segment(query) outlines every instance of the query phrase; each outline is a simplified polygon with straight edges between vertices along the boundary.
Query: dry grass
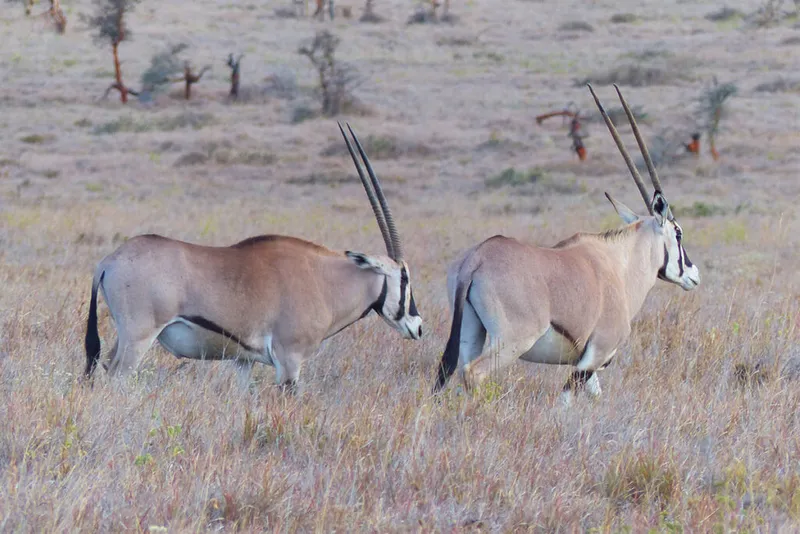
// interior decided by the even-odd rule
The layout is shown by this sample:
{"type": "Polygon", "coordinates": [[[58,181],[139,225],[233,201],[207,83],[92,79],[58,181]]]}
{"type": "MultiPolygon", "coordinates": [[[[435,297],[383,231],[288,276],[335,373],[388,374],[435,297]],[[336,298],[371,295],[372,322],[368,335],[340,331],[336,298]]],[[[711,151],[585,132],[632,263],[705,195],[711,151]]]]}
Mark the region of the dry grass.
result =
{"type": "MultiPolygon", "coordinates": [[[[295,72],[299,95],[317,83],[295,48],[320,26],[312,20],[274,18],[274,6],[201,1],[187,17],[181,2],[142,3],[130,22],[134,37],[120,53],[132,80],[171,39],[189,40],[198,63],[218,61],[191,103],[162,98],[149,105],[94,101],[109,82],[110,59],[76,22],[62,37],[47,31],[30,40],[31,23],[15,9],[4,11],[3,112],[0,121],[0,510],[1,532],[123,531],[618,532],[797,531],[800,527],[800,381],[798,259],[800,237],[797,127],[789,119],[800,107],[796,91],[755,92],[777,72],[798,72],[800,55],[773,53],[789,29],[735,31],[702,18],[721,6],[712,2],[605,3],[566,2],[453,3],[459,25],[406,26],[409,4],[399,0],[381,3],[382,27],[337,19],[342,58],[375,75],[358,91],[372,114],[345,117],[368,145],[403,234],[417,301],[428,333],[421,342],[404,341],[374,316],[330,339],[303,369],[301,395],[287,398],[272,387],[273,369],[257,368],[251,391],[241,391],[227,363],[180,362],[156,348],[134,380],[113,385],[101,371],[94,390],[78,383],[92,268],[127,237],[148,231],[205,244],[229,244],[258,233],[290,233],[341,249],[381,252],[381,239],[333,120],[315,118],[292,124],[293,101],[271,94],[230,105],[223,58],[233,46],[245,53],[242,82],[260,88],[269,72],[295,72]],[[570,102],[591,111],[590,95],[572,81],[659,46],[676,58],[692,57],[702,43],[701,81],[676,71],[663,85],[623,88],[632,104],[645,105],[649,121],[641,127],[647,139],[663,128],[685,128],[694,98],[711,75],[743,81],[718,142],[727,149],[718,164],[705,153],[662,171],[662,180],[683,226],[687,248],[704,281],[692,294],[658,282],[633,325],[633,333],[601,378],[604,394],[596,403],[582,397],[567,410],[555,402],[569,369],[518,363],[470,398],[452,389],[437,403],[428,394],[449,328],[444,267],[464,248],[497,232],[550,245],[577,231],[604,230],[619,222],[601,193],[607,190],[636,209],[644,208],[603,125],[590,123],[589,160],[575,162],[561,127],[536,127],[535,115],[570,102]],[[562,40],[558,25],[576,14],[595,29],[562,40]],[[631,12],[643,17],[627,25],[611,22],[612,14],[631,12]]],[[[114,339],[107,308],[101,304],[101,333],[106,348],[114,339]]],[[[71,21],[92,8],[89,0],[70,2],[71,21]]],[[[596,88],[609,108],[616,105],[610,86],[596,88]]],[[[742,1],[728,6],[748,14],[760,3],[742,1]]],[[[628,128],[620,130],[632,149],[628,128]]]]}

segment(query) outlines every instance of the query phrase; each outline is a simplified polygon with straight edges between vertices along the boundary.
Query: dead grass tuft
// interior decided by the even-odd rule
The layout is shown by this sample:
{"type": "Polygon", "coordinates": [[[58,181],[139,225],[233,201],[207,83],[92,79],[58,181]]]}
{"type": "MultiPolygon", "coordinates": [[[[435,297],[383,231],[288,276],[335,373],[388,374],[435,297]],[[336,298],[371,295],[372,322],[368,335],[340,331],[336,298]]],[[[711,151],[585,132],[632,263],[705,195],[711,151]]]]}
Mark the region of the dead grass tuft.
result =
{"type": "MultiPolygon", "coordinates": [[[[391,136],[381,136],[369,135],[364,139],[360,139],[363,147],[371,160],[379,160],[405,158],[423,158],[431,156],[434,152],[432,148],[426,144],[414,141],[408,141],[391,136]]],[[[345,145],[341,142],[334,142],[326,147],[320,154],[325,157],[342,156],[349,154],[345,145]]]]}
{"type": "Polygon", "coordinates": [[[681,491],[681,477],[673,459],[662,451],[636,451],[628,448],[614,457],[606,471],[603,484],[605,495],[617,505],[632,504],[643,506],[655,505],[662,510],[674,506],[681,491]]]}
{"type": "Polygon", "coordinates": [[[610,22],[617,24],[621,24],[632,23],[639,21],[639,17],[632,13],[619,13],[614,15],[610,18],[610,22]]]}
{"type": "Polygon", "coordinates": [[[593,26],[585,21],[580,21],[577,20],[573,21],[568,21],[563,23],[558,27],[559,31],[572,32],[585,32],[590,33],[595,31],[593,26]]]}
{"type": "Polygon", "coordinates": [[[800,92],[800,80],[794,79],[796,80],[787,79],[783,77],[780,77],[772,81],[762,83],[753,88],[757,92],[767,92],[771,93],[780,92],[800,92]]]}
{"type": "Polygon", "coordinates": [[[714,22],[728,22],[734,20],[744,19],[746,14],[736,9],[725,6],[704,16],[705,19],[714,22]]]}
{"type": "Polygon", "coordinates": [[[118,133],[143,133],[155,131],[162,131],[167,132],[187,128],[198,130],[207,127],[216,123],[216,118],[210,113],[185,111],[174,115],[149,119],[131,114],[122,116],[95,127],[92,131],[94,135],[112,135],[118,133]]]}

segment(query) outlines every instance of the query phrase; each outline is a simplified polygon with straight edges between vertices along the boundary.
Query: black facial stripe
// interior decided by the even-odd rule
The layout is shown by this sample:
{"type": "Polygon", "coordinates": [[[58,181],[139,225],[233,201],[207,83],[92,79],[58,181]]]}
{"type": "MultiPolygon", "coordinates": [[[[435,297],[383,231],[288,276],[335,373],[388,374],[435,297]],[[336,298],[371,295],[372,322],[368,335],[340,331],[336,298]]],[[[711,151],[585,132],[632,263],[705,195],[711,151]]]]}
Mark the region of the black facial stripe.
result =
{"type": "Polygon", "coordinates": [[[362,317],[366,316],[370,310],[375,310],[379,316],[383,317],[383,309],[387,295],[388,291],[388,284],[387,279],[384,275],[384,280],[381,292],[379,297],[373,305],[365,311],[362,317]]]}
{"type": "Polygon", "coordinates": [[[402,318],[405,313],[405,308],[406,290],[409,280],[407,271],[405,267],[401,267],[400,295],[399,308],[395,316],[395,320],[398,321],[402,318]]]}
{"type": "Polygon", "coordinates": [[[662,266],[658,272],[658,277],[663,280],[668,281],[666,274],[666,270],[668,265],[669,259],[669,254],[666,245],[664,245],[664,261],[662,266]]]}
{"type": "Polygon", "coordinates": [[[219,325],[201,316],[188,316],[180,315],[179,317],[200,327],[216,333],[228,338],[235,342],[243,348],[248,351],[256,353],[262,353],[262,351],[245,343],[235,335],[229,332],[219,325]]]}
{"type": "Polygon", "coordinates": [[[683,261],[683,248],[680,243],[679,241],[678,244],[678,249],[679,259],[678,263],[679,267],[679,277],[683,277],[682,276],[684,272],[683,261]]]}
{"type": "Polygon", "coordinates": [[[682,246],[684,262],[686,265],[686,266],[690,268],[693,267],[693,264],[688,257],[688,256],[682,246]]]}
{"type": "Polygon", "coordinates": [[[409,314],[413,317],[418,317],[419,315],[415,302],[413,294],[413,290],[414,289],[410,290],[410,295],[409,314]]]}

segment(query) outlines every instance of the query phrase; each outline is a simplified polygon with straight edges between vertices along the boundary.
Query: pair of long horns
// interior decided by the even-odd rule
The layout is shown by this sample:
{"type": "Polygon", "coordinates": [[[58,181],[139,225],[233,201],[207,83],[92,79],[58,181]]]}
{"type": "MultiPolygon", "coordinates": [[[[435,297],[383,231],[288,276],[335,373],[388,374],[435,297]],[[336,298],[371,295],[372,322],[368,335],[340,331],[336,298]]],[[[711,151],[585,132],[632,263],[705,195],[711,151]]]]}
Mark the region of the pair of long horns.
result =
{"type": "MultiPolygon", "coordinates": [[[[591,85],[586,83],[610,132],[628,167],[647,208],[650,214],[653,215],[653,211],[650,198],[641,176],[638,171],[623,143],[613,123],[600,102],[591,85]]],[[[633,114],[621,93],[617,84],[613,84],[616,90],[624,110],[630,123],[633,132],[649,172],[651,180],[656,192],[663,193],[660,181],[648,150],[639,130],[633,114]]]]}
{"type": "Polygon", "coordinates": [[[359,141],[349,124],[347,126],[359,153],[366,167],[370,180],[366,178],[353,148],[343,128],[341,123],[337,123],[346,143],[348,149],[368,198],[385,243],[388,256],[399,263],[403,258],[403,252],[401,242],[391,213],[381,187],[368,158],[359,141]]]}

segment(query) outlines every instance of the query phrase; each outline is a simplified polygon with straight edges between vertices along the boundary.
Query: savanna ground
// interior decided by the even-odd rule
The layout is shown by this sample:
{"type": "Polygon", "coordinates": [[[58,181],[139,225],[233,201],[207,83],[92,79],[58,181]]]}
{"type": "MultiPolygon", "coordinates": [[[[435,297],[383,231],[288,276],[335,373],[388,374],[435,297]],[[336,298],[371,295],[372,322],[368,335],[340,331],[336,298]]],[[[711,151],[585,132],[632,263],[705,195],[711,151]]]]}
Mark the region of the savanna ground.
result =
{"type": "MultiPolygon", "coordinates": [[[[276,2],[142,2],[129,20],[134,35],[119,47],[126,81],[135,88],[151,56],[177,40],[191,44],[185,56],[198,65],[213,64],[187,104],[178,86],[151,104],[96,101],[111,81],[111,51],[94,45],[78,15],[93,7],[83,0],[63,2],[70,24],[62,37],[23,17],[21,6],[3,5],[0,109],[0,532],[269,530],[274,531],[687,531],[793,531],[800,528],[800,374],[798,273],[800,166],[800,30],[791,13],[765,28],[751,21],[761,2],[730,2],[741,14],[709,20],[723,5],[706,1],[588,2],[452,1],[455,24],[405,25],[415,5],[407,0],[375,2],[383,24],[358,23],[361,7],[353,0],[354,18],[323,22],[275,16],[276,2]],[[96,263],[129,236],[152,232],[199,243],[225,245],[259,233],[289,233],[332,247],[381,253],[382,241],[333,119],[296,120],[305,108],[313,109],[314,71],[296,49],[323,26],[343,39],[337,57],[354,65],[366,80],[356,91],[360,112],[343,115],[361,135],[381,177],[405,242],[416,297],[428,332],[423,341],[405,341],[373,315],[326,342],[304,369],[302,394],[292,398],[275,391],[272,368],[257,367],[251,393],[240,389],[230,363],[179,362],[161,349],[152,350],[136,379],[114,386],[101,370],[93,390],[79,384],[91,274],[96,263]],[[695,128],[697,98],[714,77],[738,85],[717,141],[722,159],[686,158],[660,172],[684,229],[686,248],[701,270],[702,284],[691,293],[657,282],[615,362],[600,375],[604,393],[597,402],[582,397],[566,410],[556,400],[570,369],[518,363],[473,398],[452,391],[438,404],[428,394],[450,325],[445,290],[445,266],[462,248],[497,233],[549,245],[577,231],[599,231],[619,224],[603,193],[606,189],[642,213],[645,208],[603,124],[590,122],[589,160],[579,163],[559,119],[536,125],[535,115],[574,103],[594,113],[583,79],[591,78],[606,105],[615,107],[614,72],[629,100],[649,114],[643,130],[649,139],[665,127],[688,134],[695,128]],[[228,103],[225,57],[242,51],[243,102],[228,103]],[[277,92],[270,74],[297,85],[277,92]],[[629,64],[655,73],[640,80],[629,64]]],[[[101,332],[106,350],[113,341],[113,328],[101,303],[101,332]]],[[[621,129],[633,152],[630,129],[621,129]]]]}

